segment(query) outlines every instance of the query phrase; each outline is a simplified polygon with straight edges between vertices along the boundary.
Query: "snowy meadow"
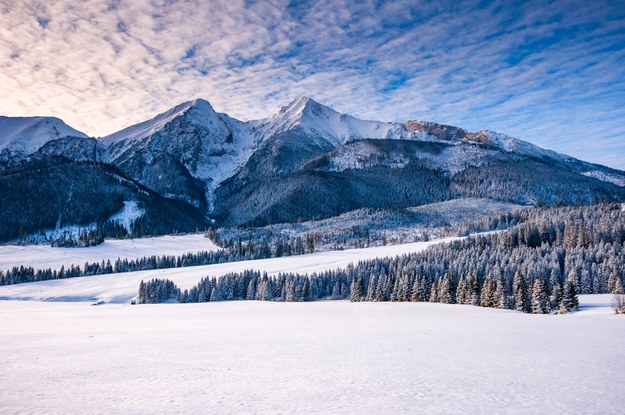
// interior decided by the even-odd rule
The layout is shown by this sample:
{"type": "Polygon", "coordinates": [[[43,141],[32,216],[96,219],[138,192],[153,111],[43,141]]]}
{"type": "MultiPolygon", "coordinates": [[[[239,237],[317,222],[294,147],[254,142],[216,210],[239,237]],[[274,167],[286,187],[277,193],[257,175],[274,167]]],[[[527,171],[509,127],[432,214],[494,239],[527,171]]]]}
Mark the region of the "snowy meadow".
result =
{"type": "Polygon", "coordinates": [[[0,363],[2,413],[361,413],[491,413],[510,414],[542,413],[621,414],[622,376],[625,360],[622,350],[625,321],[606,307],[610,296],[581,296],[581,302],[596,305],[571,315],[536,315],[468,306],[419,303],[354,303],[338,301],[303,303],[239,302],[145,305],[110,304],[94,307],[86,303],[0,301],[0,363]]]}
{"type": "MultiPolygon", "coordinates": [[[[617,414],[622,409],[617,398],[624,392],[621,380],[625,361],[622,351],[625,319],[612,311],[610,295],[580,295],[580,310],[570,315],[541,315],[456,304],[326,301],[298,303],[243,301],[179,304],[129,305],[143,279],[166,278],[187,289],[203,277],[255,269],[274,275],[287,271],[308,274],[345,267],[357,261],[422,251],[431,246],[462,238],[448,238],[443,240],[191,267],[130,272],[0,286],[0,385],[0,412],[5,413],[327,413],[393,413],[464,414],[588,413],[617,414]]],[[[144,243],[153,253],[170,254],[201,237],[204,251],[207,242],[199,235],[117,243],[144,243]]],[[[81,261],[90,252],[93,259],[134,254],[128,247],[113,248],[110,243],[96,248],[77,248],[81,261]]],[[[33,246],[18,248],[41,251],[24,255],[50,265],[56,250],[33,246]]]]}

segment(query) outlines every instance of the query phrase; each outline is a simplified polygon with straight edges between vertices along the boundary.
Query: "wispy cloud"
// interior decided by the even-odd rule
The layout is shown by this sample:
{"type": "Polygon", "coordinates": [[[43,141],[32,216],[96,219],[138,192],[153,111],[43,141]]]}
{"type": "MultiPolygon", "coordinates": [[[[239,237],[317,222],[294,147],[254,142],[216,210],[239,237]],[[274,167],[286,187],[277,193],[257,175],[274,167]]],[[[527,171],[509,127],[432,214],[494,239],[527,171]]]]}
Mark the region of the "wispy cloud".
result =
{"type": "Polygon", "coordinates": [[[625,8],[616,1],[450,1],[434,2],[321,0],[313,2],[222,0],[141,1],[101,0],[15,1],[0,0],[0,113],[8,115],[53,114],[91,135],[104,135],[150,117],[182,101],[198,97],[206,98],[219,110],[241,119],[265,117],[298,95],[308,95],[343,112],[366,118],[403,121],[410,118],[427,119],[468,127],[497,130],[576,157],[625,169],[625,8]]]}

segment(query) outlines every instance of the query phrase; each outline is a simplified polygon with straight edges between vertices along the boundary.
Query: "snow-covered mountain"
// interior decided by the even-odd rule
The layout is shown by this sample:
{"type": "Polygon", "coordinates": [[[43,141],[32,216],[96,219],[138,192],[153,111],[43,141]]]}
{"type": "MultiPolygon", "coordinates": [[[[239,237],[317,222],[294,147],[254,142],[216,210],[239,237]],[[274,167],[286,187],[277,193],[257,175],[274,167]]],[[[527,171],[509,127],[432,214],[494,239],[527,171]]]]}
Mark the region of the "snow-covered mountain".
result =
{"type": "Polygon", "coordinates": [[[578,160],[499,133],[483,130],[475,132],[427,121],[410,120],[405,123],[360,120],[350,115],[342,114],[307,97],[299,97],[273,115],[259,120],[241,121],[215,111],[209,102],[201,99],[185,102],[153,118],[99,139],[89,138],[55,118],[0,118],[0,171],[13,163],[12,171],[39,166],[52,160],[65,163],[97,162],[114,166],[124,175],[165,198],[183,202],[202,215],[224,225],[252,225],[322,218],[365,207],[382,208],[407,207],[465,197],[488,198],[505,202],[531,204],[591,203],[598,200],[625,200],[625,173],[620,171],[578,160]]]}
{"type": "Polygon", "coordinates": [[[267,137],[291,130],[298,127],[309,133],[323,136],[336,146],[343,144],[349,140],[369,138],[388,139],[394,139],[409,138],[409,134],[404,125],[399,123],[361,120],[346,114],[342,114],[307,97],[301,97],[296,99],[276,113],[268,118],[251,123],[260,125],[259,131],[263,137],[267,137]]]}
{"type": "Polygon", "coordinates": [[[65,124],[61,119],[54,117],[10,117],[0,116],[0,161],[7,161],[11,159],[17,159],[32,154],[49,141],[69,136],[75,137],[86,138],[87,135],[65,124]]]}
{"type": "Polygon", "coordinates": [[[99,159],[105,162],[114,164],[130,175],[149,187],[168,197],[178,198],[199,207],[208,203],[209,210],[212,201],[211,194],[215,187],[224,180],[234,174],[245,162],[254,149],[255,139],[249,125],[223,114],[216,113],[208,101],[197,99],[179,105],[145,122],[132,126],[99,140],[99,159]]]}

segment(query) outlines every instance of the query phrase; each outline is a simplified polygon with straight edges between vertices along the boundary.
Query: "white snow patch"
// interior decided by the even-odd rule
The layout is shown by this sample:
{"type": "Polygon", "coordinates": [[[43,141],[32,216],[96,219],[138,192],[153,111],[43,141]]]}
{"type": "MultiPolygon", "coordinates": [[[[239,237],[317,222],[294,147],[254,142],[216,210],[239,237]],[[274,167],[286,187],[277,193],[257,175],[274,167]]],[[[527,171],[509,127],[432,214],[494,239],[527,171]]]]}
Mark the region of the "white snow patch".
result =
{"type": "Polygon", "coordinates": [[[177,305],[104,305],[92,308],[88,303],[0,302],[0,379],[6,387],[0,388],[2,407],[13,413],[137,413],[165,414],[176,413],[297,413],[478,414],[580,413],[597,414],[622,414],[622,379],[625,357],[622,351],[625,319],[621,316],[582,312],[563,316],[535,315],[469,306],[416,303],[350,303],[346,301],[302,303],[232,302],[177,305]]]}
{"type": "Polygon", "coordinates": [[[137,201],[124,201],[124,206],[121,211],[111,216],[109,220],[120,223],[128,232],[130,232],[132,223],[134,221],[141,217],[145,212],[143,209],[139,208],[137,201]]]}
{"type": "Polygon", "coordinates": [[[611,174],[597,170],[593,171],[589,171],[580,173],[585,176],[590,177],[622,187],[625,187],[625,176],[615,175],[616,174],[611,174]]]}
{"type": "Polygon", "coordinates": [[[478,167],[483,164],[487,154],[494,153],[494,151],[485,149],[476,145],[467,145],[463,146],[459,145],[452,145],[444,150],[441,154],[431,159],[434,168],[440,169],[455,174],[471,166],[478,167]]]}
{"type": "Polygon", "coordinates": [[[100,245],[84,248],[54,248],[47,245],[8,245],[0,246],[0,270],[6,270],[19,265],[30,266],[36,269],[58,269],[62,266],[77,265],[83,266],[85,262],[99,262],[108,260],[112,262],[118,258],[134,259],[146,256],[159,255],[180,255],[190,252],[210,251],[221,249],[202,234],[193,234],[191,235],[168,236],[134,239],[114,240],[116,239],[106,240],[100,245]]]}
{"type": "Polygon", "coordinates": [[[350,169],[362,169],[374,167],[378,165],[382,165],[388,168],[395,169],[404,168],[409,164],[410,160],[401,154],[388,153],[382,150],[378,147],[362,141],[359,145],[352,145],[340,147],[332,153],[330,159],[331,165],[329,171],[344,171],[350,169]]]}

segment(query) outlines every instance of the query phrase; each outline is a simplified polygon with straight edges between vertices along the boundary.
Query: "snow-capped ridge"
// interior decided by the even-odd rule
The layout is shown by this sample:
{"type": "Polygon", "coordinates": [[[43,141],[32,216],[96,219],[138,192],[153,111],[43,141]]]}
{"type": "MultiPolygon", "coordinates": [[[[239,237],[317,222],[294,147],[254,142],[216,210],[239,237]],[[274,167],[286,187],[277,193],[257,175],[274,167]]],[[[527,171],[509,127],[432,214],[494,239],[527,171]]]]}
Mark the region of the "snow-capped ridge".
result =
{"type": "Polygon", "coordinates": [[[190,121],[199,124],[205,123],[207,124],[219,117],[209,102],[200,98],[184,102],[160,114],[151,119],[128,127],[110,135],[101,138],[99,141],[105,145],[109,145],[120,141],[141,139],[150,136],[163,129],[171,121],[183,115],[188,114],[190,121]]]}
{"type": "Polygon", "coordinates": [[[405,127],[398,123],[377,121],[361,120],[350,115],[341,113],[310,98],[304,96],[294,100],[286,106],[282,107],[279,112],[263,120],[259,120],[261,136],[265,138],[299,127],[310,133],[322,136],[336,146],[343,144],[349,140],[370,138],[379,139],[402,138],[406,137],[405,127]]]}
{"type": "Polygon", "coordinates": [[[12,117],[0,116],[0,153],[10,154],[25,155],[32,154],[49,141],[69,136],[87,138],[86,134],[71,127],[62,120],[56,117],[39,116],[27,117],[12,117]]]}
{"type": "Polygon", "coordinates": [[[566,162],[573,162],[576,160],[571,157],[551,150],[544,149],[526,141],[515,138],[505,134],[489,130],[483,129],[476,131],[471,131],[458,127],[429,121],[417,120],[408,120],[405,125],[408,131],[415,135],[420,134],[425,134],[431,138],[452,144],[473,144],[490,146],[506,152],[541,158],[551,158],[566,162]]]}

